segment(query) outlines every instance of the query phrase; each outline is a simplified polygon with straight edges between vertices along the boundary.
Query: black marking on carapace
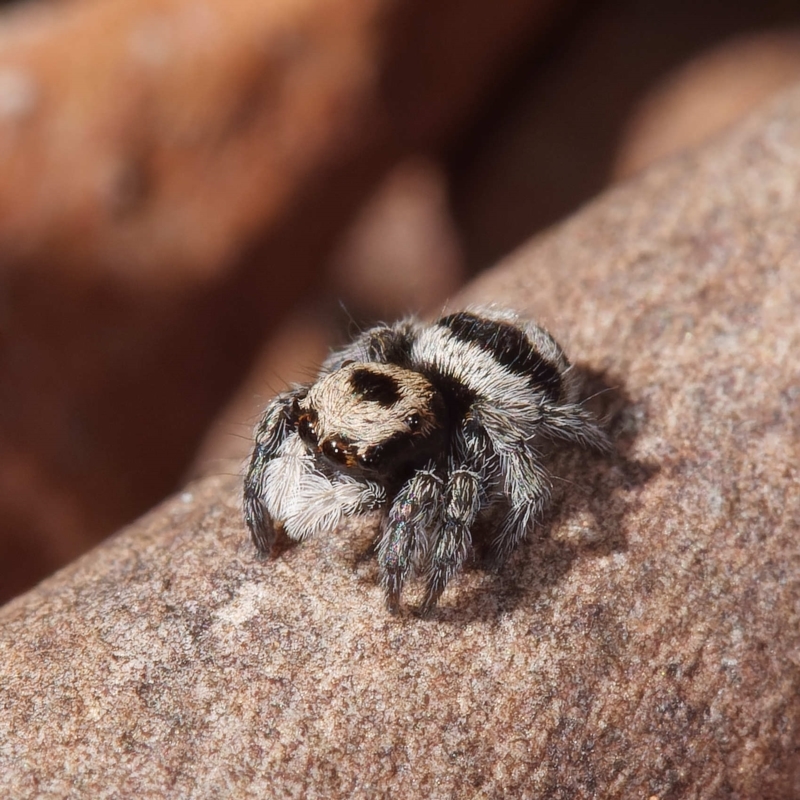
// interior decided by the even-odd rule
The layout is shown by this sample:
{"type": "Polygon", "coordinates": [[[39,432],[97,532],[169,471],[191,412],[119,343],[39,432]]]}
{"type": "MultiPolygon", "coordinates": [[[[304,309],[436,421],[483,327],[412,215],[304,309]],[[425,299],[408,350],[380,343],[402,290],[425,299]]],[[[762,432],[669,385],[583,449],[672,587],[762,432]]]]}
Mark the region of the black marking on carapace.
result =
{"type": "Polygon", "coordinates": [[[350,383],[353,390],[365,400],[375,402],[384,407],[391,407],[401,398],[400,387],[397,380],[392,376],[381,372],[373,371],[365,367],[354,370],[350,378],[350,383]]]}
{"type": "Polygon", "coordinates": [[[477,398],[477,394],[463,383],[454,377],[434,369],[423,368],[419,371],[434,387],[442,399],[435,403],[434,413],[449,424],[458,424],[462,419],[477,398]]]}
{"type": "Polygon", "coordinates": [[[533,346],[525,334],[515,326],[501,321],[485,319],[467,312],[461,312],[441,318],[437,324],[448,329],[455,338],[466,343],[474,344],[493,356],[500,364],[515,373],[528,377],[531,386],[540,389],[555,403],[561,398],[562,386],[561,376],[556,366],[545,359],[533,346]]]}

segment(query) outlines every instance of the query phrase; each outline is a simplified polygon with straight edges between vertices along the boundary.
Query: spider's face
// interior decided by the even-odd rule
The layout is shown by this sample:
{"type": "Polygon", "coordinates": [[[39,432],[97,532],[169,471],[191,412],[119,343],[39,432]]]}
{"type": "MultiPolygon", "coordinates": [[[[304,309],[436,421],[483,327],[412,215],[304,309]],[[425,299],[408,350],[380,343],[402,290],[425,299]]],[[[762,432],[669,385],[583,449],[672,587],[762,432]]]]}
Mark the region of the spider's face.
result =
{"type": "Polygon", "coordinates": [[[298,433],[308,449],[335,467],[349,472],[374,476],[392,477],[407,467],[420,465],[443,447],[446,426],[444,401],[439,393],[422,374],[393,365],[346,362],[341,368],[324,377],[311,387],[306,397],[296,403],[294,413],[298,433]]]}

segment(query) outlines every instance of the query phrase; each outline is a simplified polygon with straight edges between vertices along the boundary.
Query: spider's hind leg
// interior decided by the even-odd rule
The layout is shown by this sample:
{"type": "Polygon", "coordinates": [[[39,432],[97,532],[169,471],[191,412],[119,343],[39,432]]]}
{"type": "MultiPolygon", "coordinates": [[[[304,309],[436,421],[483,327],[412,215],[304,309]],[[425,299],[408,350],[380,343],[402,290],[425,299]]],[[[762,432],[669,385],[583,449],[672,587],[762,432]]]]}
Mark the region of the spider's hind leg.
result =
{"type": "Polygon", "coordinates": [[[505,485],[505,494],[509,502],[509,507],[500,525],[499,532],[492,543],[491,550],[494,562],[501,565],[525,538],[533,527],[543,516],[550,503],[551,493],[551,478],[549,472],[525,446],[520,446],[519,451],[506,453],[502,460],[505,485]]]}
{"type": "Polygon", "coordinates": [[[542,403],[539,410],[542,416],[541,427],[544,434],[549,438],[579,445],[581,447],[609,456],[613,451],[613,446],[610,436],[600,425],[594,415],[579,403],[560,404],[542,403]]]}

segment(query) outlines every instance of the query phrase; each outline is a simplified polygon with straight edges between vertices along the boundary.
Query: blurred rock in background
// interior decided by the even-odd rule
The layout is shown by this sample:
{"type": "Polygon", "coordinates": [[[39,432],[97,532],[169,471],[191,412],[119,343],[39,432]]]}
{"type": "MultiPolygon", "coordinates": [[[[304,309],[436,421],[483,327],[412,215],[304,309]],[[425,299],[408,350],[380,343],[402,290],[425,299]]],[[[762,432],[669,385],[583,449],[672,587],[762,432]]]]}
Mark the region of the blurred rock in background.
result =
{"type": "Polygon", "coordinates": [[[409,153],[437,149],[451,140],[517,58],[544,30],[557,7],[554,0],[508,0],[501,16],[482,2],[323,0],[120,0],[114,3],[15,3],[0,18],[0,553],[2,597],[9,597],[146,509],[178,485],[205,434],[265,342],[301,298],[326,286],[322,268],[345,225],[387,171],[409,153]]]}
{"type": "Polygon", "coordinates": [[[800,77],[799,6],[787,0],[727,2],[723,0],[611,0],[585,5],[544,51],[538,51],[477,125],[472,126],[450,157],[453,201],[469,268],[486,268],[541,229],[565,217],[612,182],[647,166],[652,160],[701,142],[800,77]]]}
{"type": "Polygon", "coordinates": [[[9,598],[151,506],[190,473],[238,471],[257,413],[271,393],[290,381],[307,379],[331,342],[342,340],[359,324],[416,310],[433,314],[463,280],[586,201],[604,186],[711,134],[800,76],[800,10],[788,0],[561,3],[551,0],[397,2],[390,7],[366,0],[258,2],[254,0],[122,0],[112,3],[7,3],[0,15],[0,599],[9,598]]]}

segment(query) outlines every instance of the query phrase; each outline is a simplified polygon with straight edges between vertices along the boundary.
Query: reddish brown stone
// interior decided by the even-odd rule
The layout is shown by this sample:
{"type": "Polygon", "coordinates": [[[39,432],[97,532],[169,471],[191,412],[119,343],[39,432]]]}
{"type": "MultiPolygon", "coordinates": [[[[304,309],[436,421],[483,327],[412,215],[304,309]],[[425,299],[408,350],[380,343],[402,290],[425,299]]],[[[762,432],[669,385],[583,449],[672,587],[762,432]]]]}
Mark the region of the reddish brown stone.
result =
{"type": "Polygon", "coordinates": [[[652,163],[650,159],[696,145],[768,99],[786,81],[795,61],[793,40],[798,22],[797,8],[781,0],[735,3],[719,0],[620,0],[587,4],[544,57],[531,60],[527,73],[518,77],[515,94],[492,106],[494,112],[460,148],[453,197],[465,238],[464,245],[471,266],[487,267],[519,246],[533,234],[572,213],[619,176],[652,163]],[[725,52],[731,53],[727,75],[718,69],[715,80],[708,80],[713,62],[723,65],[725,52]],[[684,78],[682,95],[666,95],[664,87],[684,78]],[[690,107],[692,82],[698,92],[690,107]],[[749,40],[759,43],[753,47],[741,46],[749,40]]]}
{"type": "Polygon", "coordinates": [[[632,175],[660,159],[702,143],[718,132],[740,119],[778,91],[795,83],[800,77],[800,30],[790,29],[743,35],[702,53],[670,73],[653,87],[637,105],[627,121],[618,149],[612,177],[618,179],[632,175]]]}

